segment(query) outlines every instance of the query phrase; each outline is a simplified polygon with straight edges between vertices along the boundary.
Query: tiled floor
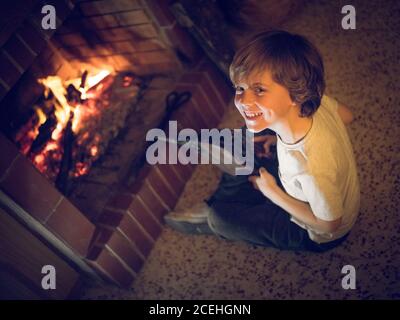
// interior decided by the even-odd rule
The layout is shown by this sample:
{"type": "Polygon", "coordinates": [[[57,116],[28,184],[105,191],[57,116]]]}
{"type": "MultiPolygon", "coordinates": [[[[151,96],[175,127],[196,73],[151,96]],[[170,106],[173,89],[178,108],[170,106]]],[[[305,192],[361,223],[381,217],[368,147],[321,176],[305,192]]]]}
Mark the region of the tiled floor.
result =
{"type": "MultiPolygon", "coordinates": [[[[352,139],[358,165],[362,195],[360,216],[349,238],[342,246],[324,254],[289,252],[225,241],[212,236],[185,236],[166,227],[131,289],[124,290],[109,286],[101,287],[87,285],[81,299],[317,299],[400,298],[400,146],[398,141],[400,136],[400,88],[398,80],[400,55],[400,1],[381,1],[351,1],[357,12],[356,30],[342,30],[341,25],[341,1],[325,1],[309,1],[302,11],[284,26],[285,29],[305,35],[317,45],[324,57],[327,77],[327,93],[347,104],[354,112],[356,119],[348,129],[352,139]],[[341,286],[341,268],[348,264],[354,265],[357,272],[357,290],[343,290],[341,286]]],[[[197,167],[177,206],[182,209],[209,195],[216,187],[220,174],[214,167],[201,165],[197,167]]],[[[224,118],[221,127],[239,127],[242,123],[232,105],[224,118]]]]}

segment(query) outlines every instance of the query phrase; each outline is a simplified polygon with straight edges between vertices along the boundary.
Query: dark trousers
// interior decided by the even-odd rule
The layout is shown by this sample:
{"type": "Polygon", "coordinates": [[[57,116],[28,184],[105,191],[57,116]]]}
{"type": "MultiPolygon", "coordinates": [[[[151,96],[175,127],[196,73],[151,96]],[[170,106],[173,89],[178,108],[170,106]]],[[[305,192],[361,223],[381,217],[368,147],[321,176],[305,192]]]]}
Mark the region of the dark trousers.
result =
{"type": "MultiPolygon", "coordinates": [[[[307,231],[296,224],[290,221],[290,214],[269,200],[248,181],[248,176],[232,176],[224,173],[217,189],[211,197],[206,200],[212,211],[208,219],[208,223],[212,231],[217,235],[226,239],[243,241],[262,246],[273,247],[284,250],[302,250],[320,252],[331,249],[343,242],[348,235],[341,238],[327,243],[319,244],[311,240],[308,235],[307,231]]],[[[276,179],[279,186],[283,189],[278,174],[278,162],[276,158],[271,160],[264,158],[259,158],[255,157],[255,169],[262,167],[266,168],[276,179]]]]}

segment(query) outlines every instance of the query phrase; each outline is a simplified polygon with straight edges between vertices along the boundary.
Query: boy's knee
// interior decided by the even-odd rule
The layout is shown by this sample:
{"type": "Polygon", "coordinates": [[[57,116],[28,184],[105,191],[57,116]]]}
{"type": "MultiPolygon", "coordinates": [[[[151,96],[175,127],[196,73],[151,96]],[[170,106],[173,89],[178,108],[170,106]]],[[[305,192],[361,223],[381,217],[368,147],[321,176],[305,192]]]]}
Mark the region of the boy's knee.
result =
{"type": "Polygon", "coordinates": [[[212,230],[213,232],[218,233],[219,230],[222,223],[221,224],[221,219],[217,210],[213,207],[212,206],[208,216],[208,224],[212,230]]]}
{"type": "Polygon", "coordinates": [[[208,216],[208,224],[212,231],[216,234],[223,238],[228,239],[232,238],[231,237],[230,235],[232,227],[229,221],[226,211],[222,210],[219,210],[222,208],[217,208],[213,206],[212,206],[208,216]]]}

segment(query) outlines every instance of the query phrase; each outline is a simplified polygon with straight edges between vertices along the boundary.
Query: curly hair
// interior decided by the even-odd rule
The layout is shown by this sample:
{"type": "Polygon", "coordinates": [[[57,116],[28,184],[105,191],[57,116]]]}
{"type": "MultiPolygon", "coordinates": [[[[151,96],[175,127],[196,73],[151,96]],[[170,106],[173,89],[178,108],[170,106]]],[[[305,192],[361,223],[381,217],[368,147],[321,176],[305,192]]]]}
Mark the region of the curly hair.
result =
{"type": "Polygon", "coordinates": [[[257,35],[246,45],[239,49],[236,53],[230,66],[230,77],[233,83],[237,83],[239,79],[244,79],[254,72],[261,72],[267,68],[271,73],[273,80],[287,89],[293,102],[300,106],[300,117],[309,117],[316,112],[319,106],[325,89],[324,72],[324,68],[322,58],[316,47],[312,43],[302,36],[279,30],[275,30],[261,33],[257,35]]]}

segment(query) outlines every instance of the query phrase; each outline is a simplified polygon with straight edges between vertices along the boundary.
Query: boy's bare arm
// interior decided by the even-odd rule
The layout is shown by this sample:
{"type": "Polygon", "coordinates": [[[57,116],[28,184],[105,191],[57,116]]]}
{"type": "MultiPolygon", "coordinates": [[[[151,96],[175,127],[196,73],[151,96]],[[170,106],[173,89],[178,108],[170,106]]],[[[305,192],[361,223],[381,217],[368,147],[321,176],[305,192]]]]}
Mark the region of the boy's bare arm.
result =
{"type": "Polygon", "coordinates": [[[330,233],[334,232],[341,224],[341,218],[333,221],[328,221],[322,220],[318,218],[314,215],[310,206],[308,203],[298,200],[292,197],[284,191],[281,188],[277,187],[276,191],[270,195],[270,200],[282,208],[296,218],[313,229],[318,231],[330,233]]]}
{"type": "Polygon", "coordinates": [[[353,121],[354,117],[353,113],[352,113],[348,107],[343,104],[339,102],[338,107],[338,113],[340,117],[345,125],[349,124],[353,121]]]}
{"type": "Polygon", "coordinates": [[[316,217],[308,203],[298,200],[288,194],[277,185],[276,180],[263,166],[259,171],[260,176],[250,176],[249,180],[255,188],[259,190],[274,203],[283,209],[291,215],[313,229],[318,231],[332,233],[341,225],[341,218],[333,221],[328,221],[322,220],[316,217]]]}

